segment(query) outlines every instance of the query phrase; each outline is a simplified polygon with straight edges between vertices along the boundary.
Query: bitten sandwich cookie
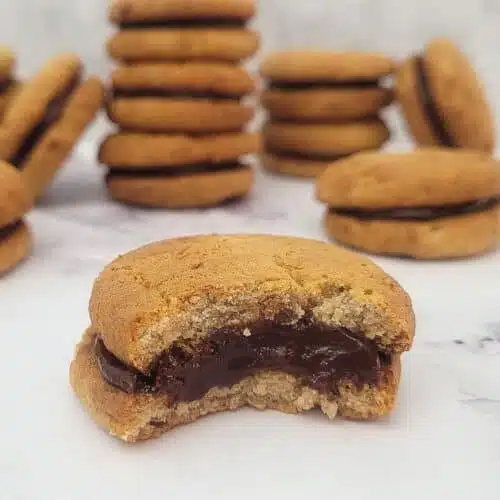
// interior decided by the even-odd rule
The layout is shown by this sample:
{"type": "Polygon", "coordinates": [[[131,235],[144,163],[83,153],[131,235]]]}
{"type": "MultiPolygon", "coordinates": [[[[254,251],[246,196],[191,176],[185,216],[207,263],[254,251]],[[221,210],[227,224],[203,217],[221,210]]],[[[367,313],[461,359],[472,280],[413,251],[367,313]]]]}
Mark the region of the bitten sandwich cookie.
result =
{"type": "Polygon", "coordinates": [[[360,154],[336,163],[318,179],[317,190],[318,198],[329,206],[325,221],[326,230],[331,237],[344,244],[373,253],[427,259],[461,258],[486,252],[498,246],[500,232],[500,163],[488,157],[487,153],[446,150],[442,149],[424,149],[408,154],[360,154]]]}
{"type": "Polygon", "coordinates": [[[112,5],[110,12],[110,20],[121,28],[108,42],[108,54],[115,59],[129,62],[136,61],[210,60],[236,62],[246,59],[255,53],[259,44],[259,37],[257,33],[245,27],[246,22],[255,14],[255,2],[247,0],[202,0],[194,2],[178,1],[159,2],[152,0],[144,0],[140,2],[132,0],[117,0],[112,5]]]}
{"type": "Polygon", "coordinates": [[[249,406],[295,413],[318,407],[330,418],[372,419],[388,414],[394,406],[400,375],[400,355],[411,348],[414,332],[414,317],[409,297],[399,285],[369,260],[325,243],[286,237],[240,235],[236,236],[203,236],[166,241],[147,246],[117,259],[103,271],[95,283],[90,301],[91,324],[78,348],[70,370],[71,383],[78,397],[94,419],[113,435],[130,442],[156,437],[176,426],[189,423],[207,414],[249,406]]]}
{"type": "Polygon", "coordinates": [[[32,235],[27,225],[23,220],[23,216],[33,207],[33,200],[29,192],[25,187],[21,176],[17,170],[9,164],[0,161],[0,277],[12,269],[24,259],[30,252],[32,245],[32,235]]]}
{"type": "Polygon", "coordinates": [[[19,85],[14,76],[15,57],[11,50],[5,47],[0,47],[0,119],[3,117],[8,105],[19,90],[19,85]]]}
{"type": "Polygon", "coordinates": [[[36,198],[41,196],[87,126],[92,120],[102,105],[104,97],[104,89],[99,79],[93,77],[83,80],[81,63],[77,56],[68,54],[57,57],[48,62],[34,78],[24,84],[20,91],[9,107],[0,126],[0,159],[8,161],[19,169],[27,186],[36,198]]]}
{"type": "Polygon", "coordinates": [[[378,54],[355,52],[300,52],[292,51],[274,54],[264,61],[261,67],[261,75],[269,81],[269,85],[262,95],[263,104],[273,118],[288,120],[313,121],[349,121],[376,115],[392,101],[392,90],[384,87],[380,83],[381,78],[392,73],[394,66],[393,61],[388,57],[378,54]]]}
{"type": "Polygon", "coordinates": [[[483,88],[473,68],[468,60],[450,40],[436,39],[427,45],[423,53],[408,60],[400,68],[397,78],[397,96],[410,131],[420,145],[475,149],[492,152],[495,140],[495,130],[492,113],[483,88]]]}

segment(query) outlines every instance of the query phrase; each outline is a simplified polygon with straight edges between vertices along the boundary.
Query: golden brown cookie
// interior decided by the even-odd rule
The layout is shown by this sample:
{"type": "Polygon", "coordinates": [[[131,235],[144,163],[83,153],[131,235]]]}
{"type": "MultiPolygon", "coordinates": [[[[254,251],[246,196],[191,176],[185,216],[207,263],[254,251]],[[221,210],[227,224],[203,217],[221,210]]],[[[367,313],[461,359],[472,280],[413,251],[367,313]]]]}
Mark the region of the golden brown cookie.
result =
{"type": "Polygon", "coordinates": [[[400,354],[411,347],[414,333],[414,317],[409,297],[399,285],[369,260],[325,243],[295,238],[255,235],[190,237],[153,244],[121,257],[108,266],[95,282],[89,308],[92,323],[78,347],[70,372],[71,383],[77,395],[95,420],[113,435],[130,442],[155,437],[176,426],[188,423],[206,414],[250,405],[260,409],[271,408],[295,414],[318,406],[331,420],[338,415],[349,418],[369,419],[388,414],[394,405],[400,374],[400,354]]]}
{"type": "Polygon", "coordinates": [[[34,78],[25,83],[9,107],[0,126],[0,158],[9,161],[22,171],[25,182],[31,189],[35,197],[40,197],[43,193],[85,129],[102,105],[104,97],[104,90],[100,81],[93,77],[83,81],[81,76],[82,68],[77,56],[69,54],[55,58],[48,62],[34,78]]]}
{"type": "Polygon", "coordinates": [[[492,159],[486,153],[431,149],[408,154],[360,154],[338,162],[330,167],[317,181],[317,197],[330,207],[324,220],[328,234],[344,244],[374,253],[411,257],[419,259],[439,259],[465,257],[485,252],[496,247],[500,239],[500,163],[492,159]]]}
{"type": "Polygon", "coordinates": [[[226,99],[137,97],[139,98],[119,98],[110,102],[108,106],[108,115],[113,122],[126,129],[144,132],[196,133],[207,133],[239,131],[253,118],[253,109],[234,100],[226,99]]]}
{"type": "Polygon", "coordinates": [[[111,57],[117,60],[130,62],[145,61],[183,61],[187,60],[226,61],[235,62],[243,60],[255,54],[259,46],[259,35],[255,32],[247,29],[218,27],[193,29],[195,28],[177,29],[173,28],[157,29],[125,29],[115,34],[108,42],[108,52],[111,57]]]}
{"type": "Polygon", "coordinates": [[[112,86],[115,92],[133,94],[138,92],[156,94],[163,92],[167,95],[176,93],[189,94],[204,94],[218,96],[240,97],[255,91],[255,83],[245,69],[228,63],[206,63],[202,62],[176,63],[163,63],[137,64],[118,67],[111,75],[112,86]]]}
{"type": "Polygon", "coordinates": [[[483,150],[492,153],[495,141],[495,129],[492,113],[484,89],[468,59],[451,41],[444,39],[437,39],[429,43],[422,54],[411,58],[402,65],[397,75],[397,96],[410,131],[419,144],[427,146],[440,146],[483,150]]]}
{"type": "Polygon", "coordinates": [[[377,81],[381,77],[391,74],[394,69],[394,62],[385,55],[375,53],[353,52],[287,51],[275,53],[263,61],[260,68],[262,76],[275,82],[296,83],[346,82],[350,83],[355,82],[377,81]]]}
{"type": "Polygon", "coordinates": [[[15,57],[13,53],[9,48],[0,45],[0,87],[11,79],[15,62],[15,57]]]}
{"type": "Polygon", "coordinates": [[[4,162],[0,162],[0,277],[14,267],[27,256],[31,248],[32,242],[31,234],[27,226],[23,221],[23,216],[33,207],[33,200],[25,186],[19,173],[15,168],[4,162]]]}
{"type": "Polygon", "coordinates": [[[2,119],[8,107],[13,100],[18,94],[22,87],[20,83],[14,80],[7,83],[2,91],[0,91],[0,119],[2,119]]]}
{"type": "Polygon", "coordinates": [[[100,162],[108,166],[133,169],[189,165],[205,163],[220,163],[235,160],[241,156],[252,153],[257,153],[260,149],[260,135],[251,133],[240,133],[200,136],[144,134],[122,132],[108,137],[101,146],[99,157],[100,162]]]}
{"type": "Polygon", "coordinates": [[[337,124],[306,124],[279,122],[268,122],[263,131],[263,139],[267,149],[271,152],[289,153],[307,156],[313,159],[335,159],[340,155],[345,155],[367,149],[375,149],[381,147],[389,137],[389,131],[383,122],[379,119],[368,119],[363,121],[337,124]]]}
{"type": "Polygon", "coordinates": [[[107,187],[111,196],[116,200],[124,203],[147,207],[176,209],[193,208],[204,208],[219,205],[231,200],[240,198],[246,195],[252,187],[254,182],[254,174],[250,167],[235,163],[226,165],[215,165],[211,164],[203,165],[184,166],[177,169],[168,168],[162,171],[126,170],[111,170],[106,179],[107,187]]]}
{"type": "Polygon", "coordinates": [[[319,176],[332,164],[332,160],[320,160],[310,159],[298,156],[286,156],[286,154],[278,154],[266,153],[261,156],[262,164],[264,168],[274,173],[301,177],[312,178],[319,176]]]}
{"type": "Polygon", "coordinates": [[[263,92],[262,103],[272,118],[304,122],[354,120],[376,115],[385,107],[391,103],[393,95],[392,90],[375,85],[363,87],[332,87],[323,84],[306,87],[290,88],[273,87],[263,92]]]}
{"type": "Polygon", "coordinates": [[[246,21],[255,15],[256,9],[255,0],[198,0],[194,1],[178,0],[159,1],[155,0],[112,0],[109,15],[110,21],[118,25],[164,21],[189,20],[237,20],[246,21]]]}

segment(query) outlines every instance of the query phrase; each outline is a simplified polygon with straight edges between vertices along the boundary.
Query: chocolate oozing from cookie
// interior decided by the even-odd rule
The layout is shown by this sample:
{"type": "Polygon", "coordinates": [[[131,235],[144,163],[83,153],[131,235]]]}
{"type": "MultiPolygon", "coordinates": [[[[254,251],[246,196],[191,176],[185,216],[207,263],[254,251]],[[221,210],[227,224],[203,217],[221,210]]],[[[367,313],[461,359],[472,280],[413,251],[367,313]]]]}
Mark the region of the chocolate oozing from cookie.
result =
{"type": "Polygon", "coordinates": [[[175,344],[153,362],[149,371],[145,374],[123,363],[107,350],[102,339],[98,338],[95,345],[95,353],[102,376],[109,384],[129,394],[142,393],[167,394],[174,402],[199,400],[213,387],[229,387],[261,371],[281,371],[302,378],[303,385],[327,394],[338,393],[338,382],[346,380],[360,387],[365,384],[374,385],[378,383],[381,370],[391,362],[390,355],[379,351],[375,342],[362,335],[342,327],[330,327],[314,323],[309,317],[305,317],[296,325],[287,326],[269,321],[264,321],[245,327],[230,327],[215,331],[195,346],[189,347],[175,344]]]}
{"type": "Polygon", "coordinates": [[[324,80],[320,81],[296,82],[271,80],[269,87],[270,90],[295,91],[303,90],[322,89],[330,89],[334,88],[343,89],[347,88],[352,89],[370,89],[380,87],[378,80],[371,80],[363,81],[359,80],[351,81],[338,81],[332,80],[328,81],[324,80]]]}
{"type": "Polygon", "coordinates": [[[215,92],[180,91],[172,91],[156,88],[121,89],[115,88],[110,95],[110,99],[131,98],[165,98],[198,99],[225,100],[239,100],[244,96],[226,95],[215,92]]]}
{"type": "Polygon", "coordinates": [[[13,165],[19,169],[22,169],[23,164],[33,150],[46,133],[50,127],[60,119],[69,100],[74,92],[80,84],[81,80],[81,74],[79,71],[62,91],[56,96],[52,100],[47,106],[43,117],[33,128],[29,135],[26,137],[18,150],[10,160],[13,165]]]}
{"type": "Polygon", "coordinates": [[[6,226],[2,227],[0,227],[0,241],[2,241],[8,238],[13,234],[20,228],[22,224],[22,220],[18,220],[6,226]]]}
{"type": "Polygon", "coordinates": [[[418,94],[418,98],[431,129],[434,136],[438,141],[440,145],[451,148],[456,146],[454,139],[447,129],[446,123],[440,114],[437,104],[432,94],[426,69],[424,59],[421,55],[415,58],[416,68],[416,86],[418,94]]]}
{"type": "Polygon", "coordinates": [[[148,29],[177,28],[189,29],[190,28],[229,28],[242,29],[246,27],[247,21],[238,19],[208,18],[202,18],[198,19],[187,19],[165,20],[160,19],[128,22],[122,22],[117,25],[121,29],[148,29]]]}
{"type": "Polygon", "coordinates": [[[440,206],[413,207],[372,210],[349,208],[340,208],[330,207],[330,211],[335,214],[366,220],[390,220],[413,221],[430,221],[447,217],[451,217],[487,211],[493,209],[499,205],[500,201],[500,197],[493,197],[459,204],[453,204],[440,206]]]}
{"type": "Polygon", "coordinates": [[[230,163],[222,163],[186,165],[179,167],[169,167],[165,166],[136,168],[111,167],[106,179],[108,181],[113,178],[121,177],[122,178],[127,177],[131,178],[138,177],[159,177],[163,178],[168,177],[175,177],[208,173],[215,173],[223,171],[248,169],[250,167],[240,162],[234,162],[230,163]]]}

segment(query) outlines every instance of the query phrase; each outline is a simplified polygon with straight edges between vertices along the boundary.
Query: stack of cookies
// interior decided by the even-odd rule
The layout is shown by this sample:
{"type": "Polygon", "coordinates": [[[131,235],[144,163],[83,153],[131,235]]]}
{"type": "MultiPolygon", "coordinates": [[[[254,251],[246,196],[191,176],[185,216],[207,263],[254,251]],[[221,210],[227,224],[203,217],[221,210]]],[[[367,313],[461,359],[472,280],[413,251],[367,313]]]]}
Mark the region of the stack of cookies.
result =
{"type": "Polygon", "coordinates": [[[100,150],[100,161],[109,167],[107,186],[112,197],[124,203],[154,207],[172,208],[207,207],[245,196],[253,184],[253,170],[241,160],[242,156],[257,152],[259,144],[257,135],[246,133],[244,129],[253,116],[253,109],[243,104],[242,99],[254,90],[254,81],[240,64],[258,50],[259,36],[244,26],[255,13],[255,0],[199,0],[192,2],[177,0],[115,0],[110,11],[110,20],[120,28],[108,43],[109,55],[120,63],[112,75],[113,94],[108,104],[108,115],[122,130],[107,138],[100,150]]]}
{"type": "Polygon", "coordinates": [[[6,47],[0,47],[0,120],[4,115],[8,104],[16,93],[19,87],[13,75],[13,71],[15,63],[15,58],[13,53],[6,47]]]}
{"type": "Polygon", "coordinates": [[[382,86],[380,80],[393,72],[394,65],[392,60],[380,54],[361,53],[309,52],[283,52],[272,55],[261,66],[261,75],[270,82],[262,97],[262,102],[271,117],[264,129],[264,139],[266,151],[262,158],[265,168],[275,172],[306,177],[314,177],[321,173],[331,162],[360,151],[380,148],[389,137],[389,131],[379,116],[380,111],[391,103],[394,92],[382,86]]]}

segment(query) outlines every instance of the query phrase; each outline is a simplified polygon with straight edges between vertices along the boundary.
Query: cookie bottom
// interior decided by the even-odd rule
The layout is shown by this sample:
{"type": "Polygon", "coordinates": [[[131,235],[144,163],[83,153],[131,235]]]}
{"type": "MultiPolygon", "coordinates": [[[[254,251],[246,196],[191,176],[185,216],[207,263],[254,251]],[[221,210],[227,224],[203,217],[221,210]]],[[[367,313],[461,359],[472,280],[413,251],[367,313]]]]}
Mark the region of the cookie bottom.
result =
{"type": "Polygon", "coordinates": [[[395,355],[392,364],[385,369],[378,386],[364,386],[361,390],[348,383],[343,383],[339,388],[339,395],[331,398],[304,387],[296,377],[280,372],[262,372],[228,388],[217,388],[210,390],[201,400],[169,406],[168,396],[140,395],[129,395],[106,383],[100,373],[93,347],[96,336],[87,330],[70,367],[70,380],[74,390],[82,403],[97,423],[122,440],[132,442],[158,437],[174,427],[192,422],[208,414],[238,409],[244,406],[251,406],[258,409],[273,409],[288,413],[298,413],[318,407],[331,419],[338,415],[349,419],[368,420],[387,415],[394,407],[400,376],[400,359],[395,355]]]}
{"type": "Polygon", "coordinates": [[[111,196],[116,200],[129,204],[155,208],[168,208],[172,209],[189,208],[203,208],[219,205],[229,200],[243,197],[250,191],[254,181],[254,174],[250,167],[189,175],[169,176],[151,176],[138,174],[133,176],[109,176],[107,180],[107,186],[111,196]]]}
{"type": "Polygon", "coordinates": [[[320,175],[331,165],[332,161],[311,159],[297,158],[289,156],[276,155],[268,153],[261,156],[263,168],[275,173],[293,176],[309,178],[314,178],[320,175]]]}
{"type": "Polygon", "coordinates": [[[31,250],[32,246],[32,235],[30,230],[26,223],[21,222],[16,230],[6,238],[0,240],[0,276],[5,274],[11,270],[27,257],[31,250]]]}
{"type": "Polygon", "coordinates": [[[429,221],[373,220],[365,220],[353,217],[344,216],[328,211],[325,217],[325,227],[329,236],[346,245],[372,253],[414,258],[423,260],[434,259],[463,258],[488,252],[498,245],[500,233],[500,210],[495,209],[477,213],[453,217],[445,217],[429,221]]]}

